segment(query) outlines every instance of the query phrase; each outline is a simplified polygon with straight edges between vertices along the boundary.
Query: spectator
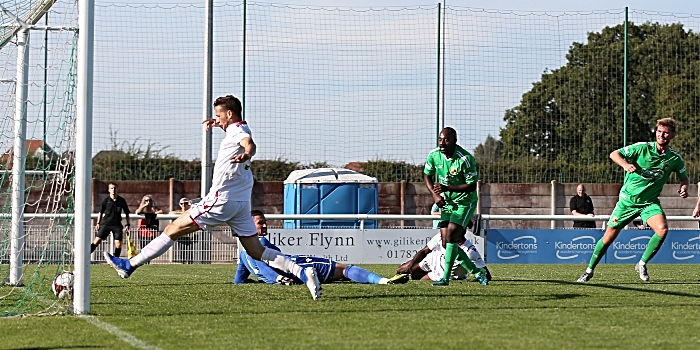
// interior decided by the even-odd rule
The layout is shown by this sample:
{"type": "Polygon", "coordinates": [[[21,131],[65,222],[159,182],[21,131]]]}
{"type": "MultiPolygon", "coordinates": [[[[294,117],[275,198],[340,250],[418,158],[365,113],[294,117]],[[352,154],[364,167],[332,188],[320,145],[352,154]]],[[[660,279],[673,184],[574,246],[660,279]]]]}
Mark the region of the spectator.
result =
{"type": "MultiPolygon", "coordinates": [[[[585,187],[582,183],[577,186],[577,194],[573,196],[570,201],[570,208],[572,215],[583,216],[587,216],[594,217],[594,207],[591,198],[586,194],[585,187]]],[[[596,221],[573,221],[573,228],[596,228],[596,221]]]]}
{"type": "Polygon", "coordinates": [[[439,219],[441,215],[441,209],[437,204],[433,204],[433,205],[431,209],[431,215],[434,215],[438,217],[438,219],[433,220],[433,228],[435,229],[439,229],[439,225],[441,220],[439,219]]]}
{"type": "Polygon", "coordinates": [[[114,256],[120,256],[122,243],[123,231],[128,232],[130,226],[129,211],[128,206],[124,198],[118,195],[118,186],[114,183],[108,183],[108,188],[109,196],[102,202],[95,229],[98,231],[91,245],[91,253],[95,251],[96,247],[112,233],[114,240],[114,256]],[[125,215],[126,221],[126,225],[122,227],[121,218],[122,211],[125,215]]]}
{"type": "Polygon", "coordinates": [[[139,243],[139,248],[142,249],[154,238],[159,234],[159,223],[157,218],[157,214],[161,214],[164,212],[156,205],[155,201],[151,195],[145,195],[140,203],[139,207],[134,213],[144,215],[144,219],[138,219],[137,226],[137,231],[139,243]]]}

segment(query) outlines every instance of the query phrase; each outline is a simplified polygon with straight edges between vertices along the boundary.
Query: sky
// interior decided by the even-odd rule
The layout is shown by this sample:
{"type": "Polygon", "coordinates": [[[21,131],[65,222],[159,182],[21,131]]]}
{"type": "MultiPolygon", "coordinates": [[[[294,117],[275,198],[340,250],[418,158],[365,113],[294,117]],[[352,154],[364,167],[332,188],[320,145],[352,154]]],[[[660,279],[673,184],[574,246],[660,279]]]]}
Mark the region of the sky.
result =
{"type": "MultiPolygon", "coordinates": [[[[318,0],[276,0],[254,3],[299,5],[288,8],[250,7],[248,66],[254,80],[247,86],[246,115],[259,145],[258,159],[285,159],[306,163],[324,161],[336,166],[377,158],[421,163],[435,142],[434,71],[434,11],[437,1],[415,0],[356,0],[352,1],[318,0]],[[421,6],[419,11],[384,11],[366,24],[352,22],[368,20],[361,8],[400,8],[421,6]],[[322,51],[308,63],[308,53],[315,45],[338,44],[332,53],[322,51]],[[338,11],[294,10],[304,6],[346,9],[350,6],[361,11],[338,11]],[[341,26],[318,32],[325,25],[333,27],[335,18],[346,22],[341,26]],[[396,35],[374,35],[370,30],[396,31],[396,35]],[[330,118],[328,112],[336,118],[326,125],[317,121],[330,118]],[[372,62],[386,62],[386,66],[372,66],[372,62]],[[348,33],[337,33],[347,26],[348,33]]],[[[183,159],[200,158],[202,103],[202,19],[197,17],[205,1],[183,0],[96,0],[95,77],[93,139],[93,154],[119,144],[126,147],[149,145],[183,159]],[[138,10],[142,7],[178,5],[171,18],[148,17],[158,11],[138,10]],[[144,18],[133,18],[143,12],[144,18]]],[[[546,70],[555,69],[566,63],[565,56],[571,42],[585,42],[587,33],[617,22],[624,6],[662,15],[675,14],[671,21],[690,17],[688,21],[700,25],[700,1],[636,1],[632,4],[617,0],[563,1],[478,1],[446,0],[447,7],[463,9],[453,13],[467,20],[454,22],[454,33],[468,33],[448,43],[447,57],[465,56],[450,63],[446,80],[446,124],[458,128],[460,144],[471,151],[489,135],[498,136],[504,111],[517,105],[520,98],[546,70]],[[556,41],[548,37],[559,23],[569,26],[556,41]],[[490,9],[499,15],[489,16],[490,9]],[[460,24],[474,20],[484,22],[460,24]]],[[[214,96],[230,94],[241,96],[240,47],[239,1],[230,3],[215,1],[217,8],[215,73],[228,79],[215,81],[214,96]]],[[[214,145],[218,144],[223,133],[214,135],[214,145]]],[[[41,47],[40,36],[31,43],[41,47]]]]}
{"type": "MultiPolygon", "coordinates": [[[[670,0],[666,1],[650,0],[637,0],[633,1],[609,0],[566,1],[556,0],[491,0],[487,2],[483,1],[447,0],[443,2],[449,6],[457,6],[490,9],[524,11],[540,11],[571,12],[597,10],[621,9],[625,7],[632,7],[636,9],[679,14],[683,13],[700,15],[700,1],[688,0],[670,0]]],[[[431,5],[440,1],[414,0],[356,0],[350,1],[328,0],[273,0],[271,1],[257,1],[261,3],[271,3],[301,5],[323,6],[358,7],[404,6],[431,5]]],[[[104,1],[96,0],[96,3],[124,3],[181,4],[185,3],[192,4],[197,2],[190,0],[108,0],[104,1]]],[[[215,4],[224,3],[221,1],[215,1],[215,4]]]]}

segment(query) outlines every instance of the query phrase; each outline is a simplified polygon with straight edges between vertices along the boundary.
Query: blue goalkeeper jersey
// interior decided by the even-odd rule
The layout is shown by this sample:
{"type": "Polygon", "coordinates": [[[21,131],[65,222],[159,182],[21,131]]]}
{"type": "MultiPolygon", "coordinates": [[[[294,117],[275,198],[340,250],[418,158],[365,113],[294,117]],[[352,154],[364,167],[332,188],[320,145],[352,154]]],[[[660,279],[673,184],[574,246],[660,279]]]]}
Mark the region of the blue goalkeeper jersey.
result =
{"type": "MultiPolygon", "coordinates": [[[[284,273],[271,267],[264,262],[254,259],[246,252],[241,250],[239,255],[238,268],[233,283],[238,284],[255,281],[247,279],[252,274],[265,283],[277,284],[280,277],[288,277],[297,283],[302,284],[304,283],[291,273],[284,273]]],[[[311,266],[315,268],[320,282],[325,283],[332,281],[335,271],[335,262],[325,258],[307,255],[293,255],[288,257],[303,268],[311,266]]],[[[260,241],[263,246],[279,251],[281,250],[264,237],[260,237],[260,241]]]]}

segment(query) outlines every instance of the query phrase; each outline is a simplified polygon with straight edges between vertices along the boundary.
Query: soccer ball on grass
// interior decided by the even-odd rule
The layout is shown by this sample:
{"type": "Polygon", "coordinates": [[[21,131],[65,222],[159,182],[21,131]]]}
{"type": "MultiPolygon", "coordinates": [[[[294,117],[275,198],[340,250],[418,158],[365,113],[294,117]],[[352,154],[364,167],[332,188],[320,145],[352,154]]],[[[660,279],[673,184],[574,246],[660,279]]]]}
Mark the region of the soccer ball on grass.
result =
{"type": "Polygon", "coordinates": [[[57,298],[62,299],[72,298],[73,292],[74,276],[73,272],[65,271],[55,276],[52,285],[52,290],[54,294],[57,298]]]}

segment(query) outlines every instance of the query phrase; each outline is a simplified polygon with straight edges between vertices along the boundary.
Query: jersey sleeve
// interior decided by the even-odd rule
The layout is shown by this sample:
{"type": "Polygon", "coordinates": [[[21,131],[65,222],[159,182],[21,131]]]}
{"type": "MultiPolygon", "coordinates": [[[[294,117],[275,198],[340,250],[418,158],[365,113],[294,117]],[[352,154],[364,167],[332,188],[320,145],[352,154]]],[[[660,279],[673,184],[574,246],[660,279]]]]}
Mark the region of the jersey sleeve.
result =
{"type": "Polygon", "coordinates": [[[681,157],[678,162],[679,163],[676,170],[676,173],[679,179],[683,179],[688,178],[688,176],[684,160],[681,157]]]}
{"type": "Polygon", "coordinates": [[[106,198],[101,204],[100,213],[103,214],[106,210],[106,198]]]}
{"type": "Polygon", "coordinates": [[[474,158],[470,156],[468,156],[463,164],[463,170],[465,177],[465,184],[474,184],[478,182],[478,167],[474,158]]]}
{"type": "Polygon", "coordinates": [[[424,168],[424,174],[430,175],[434,175],[436,171],[434,161],[432,156],[432,152],[428,155],[424,168]]]}
{"type": "Polygon", "coordinates": [[[574,210],[578,211],[577,203],[576,198],[576,196],[572,196],[570,200],[569,207],[570,207],[570,211],[573,212],[574,210]]]}
{"type": "Polygon", "coordinates": [[[266,237],[262,236],[259,238],[260,243],[265,247],[281,252],[281,249],[279,248],[268,240],[266,237]]]}
{"type": "Polygon", "coordinates": [[[627,159],[634,158],[638,155],[643,148],[646,147],[647,143],[645,142],[639,142],[632,145],[629,145],[621,148],[617,150],[623,157],[627,159]]]}
{"type": "Polygon", "coordinates": [[[126,214],[131,214],[131,212],[129,210],[128,205],[126,201],[123,197],[119,197],[120,199],[121,207],[123,208],[123,212],[126,214]]]}
{"type": "Polygon", "coordinates": [[[426,245],[431,251],[435,250],[436,249],[440,246],[441,246],[441,237],[439,233],[438,233],[430,239],[426,245]]]}

